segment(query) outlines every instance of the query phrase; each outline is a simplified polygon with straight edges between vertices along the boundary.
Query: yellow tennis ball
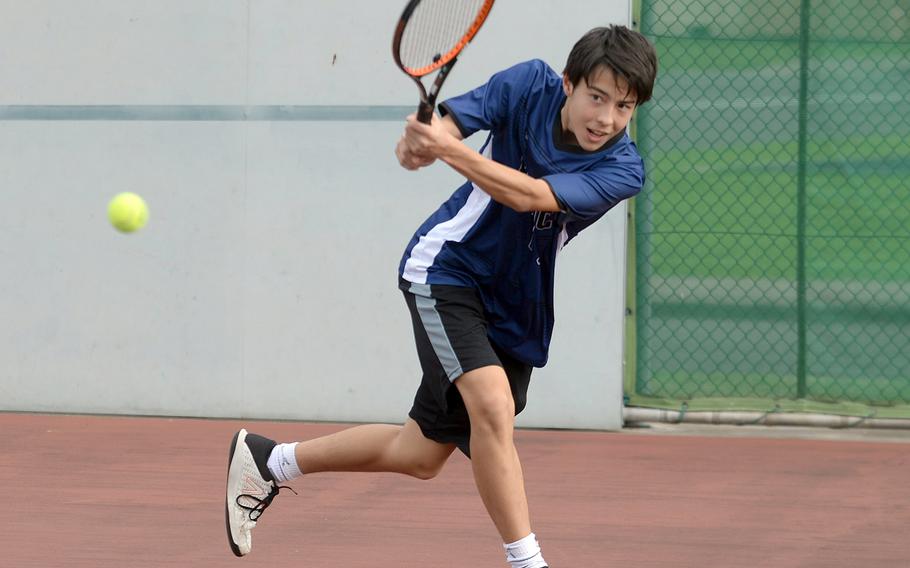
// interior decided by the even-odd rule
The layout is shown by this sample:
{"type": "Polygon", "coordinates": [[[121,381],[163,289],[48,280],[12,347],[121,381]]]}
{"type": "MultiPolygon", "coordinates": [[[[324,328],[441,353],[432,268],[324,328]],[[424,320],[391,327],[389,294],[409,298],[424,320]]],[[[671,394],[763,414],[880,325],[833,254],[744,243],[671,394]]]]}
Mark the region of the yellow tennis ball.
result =
{"type": "Polygon", "coordinates": [[[108,206],[108,216],[111,223],[117,230],[127,233],[133,232],[143,227],[147,223],[149,214],[147,206],[145,202],[140,196],[130,192],[125,192],[117,195],[111,200],[108,206]]]}

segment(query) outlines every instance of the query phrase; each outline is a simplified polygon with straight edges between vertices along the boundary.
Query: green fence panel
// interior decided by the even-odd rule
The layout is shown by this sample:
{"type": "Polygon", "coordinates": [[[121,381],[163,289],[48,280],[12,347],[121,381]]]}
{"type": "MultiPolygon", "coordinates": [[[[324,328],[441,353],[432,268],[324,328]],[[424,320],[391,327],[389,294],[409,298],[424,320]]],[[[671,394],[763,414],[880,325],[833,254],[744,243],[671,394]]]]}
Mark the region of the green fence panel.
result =
{"type": "Polygon", "coordinates": [[[635,202],[635,378],[626,388],[633,403],[717,399],[717,406],[730,407],[730,399],[788,400],[894,406],[910,404],[910,4],[905,0],[731,0],[641,0],[639,28],[658,48],[660,70],[653,100],[638,110],[636,134],[647,164],[648,184],[635,202]]]}

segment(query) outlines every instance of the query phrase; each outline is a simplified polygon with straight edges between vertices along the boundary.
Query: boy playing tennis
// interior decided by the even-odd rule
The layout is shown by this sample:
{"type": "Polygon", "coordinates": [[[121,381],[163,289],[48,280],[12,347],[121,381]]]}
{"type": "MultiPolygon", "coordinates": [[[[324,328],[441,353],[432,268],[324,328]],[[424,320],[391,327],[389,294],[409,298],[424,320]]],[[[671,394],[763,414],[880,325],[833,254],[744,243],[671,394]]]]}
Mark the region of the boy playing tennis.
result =
{"type": "Polygon", "coordinates": [[[423,479],[434,478],[457,447],[470,457],[478,493],[501,536],[511,568],[542,568],[547,566],[531,527],[519,458],[513,442],[514,416],[524,408],[532,366],[545,365],[553,321],[553,283],[555,256],[568,241],[621,201],[638,193],[644,182],[643,162],[625,131],[635,107],[650,99],[657,69],[656,53],[644,37],[620,25],[591,30],[574,45],[562,76],[538,60],[522,63],[494,75],[484,86],[440,104],[440,116],[426,126],[410,116],[395,151],[400,164],[411,171],[441,160],[469,180],[423,223],[406,248],[399,268],[400,284],[410,311],[423,376],[405,425],[363,425],[304,442],[284,444],[241,430],[231,443],[226,502],[227,531],[232,551],[240,557],[250,551],[252,529],[283,483],[305,474],[329,471],[397,472],[423,479]],[[480,153],[460,141],[480,129],[491,132],[480,153]]]}

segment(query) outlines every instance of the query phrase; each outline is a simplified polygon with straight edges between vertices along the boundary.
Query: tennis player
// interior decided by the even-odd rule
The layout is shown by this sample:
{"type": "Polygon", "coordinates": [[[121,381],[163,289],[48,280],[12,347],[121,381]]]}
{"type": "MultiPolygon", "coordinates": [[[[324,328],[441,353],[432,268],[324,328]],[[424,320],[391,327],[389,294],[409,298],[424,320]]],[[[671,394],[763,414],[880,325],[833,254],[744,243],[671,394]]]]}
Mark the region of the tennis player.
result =
{"type": "Polygon", "coordinates": [[[404,425],[361,425],[321,438],[282,444],[241,429],[231,443],[226,502],[227,531],[232,551],[240,557],[251,550],[251,531],[282,485],[304,474],[330,471],[396,472],[422,479],[434,478],[457,447],[471,458],[477,490],[504,543],[506,558],[513,568],[542,568],[547,566],[531,526],[520,461],[513,440],[514,416],[524,408],[532,368],[545,365],[553,326],[553,282],[556,256],[565,244],[623,200],[638,194],[645,180],[643,162],[626,130],[635,108],[650,99],[658,65],[654,48],[642,35],[621,26],[594,28],[574,45],[561,75],[539,60],[526,61],[493,75],[485,85],[440,104],[440,114],[428,126],[410,116],[395,151],[401,166],[412,171],[442,161],[468,179],[418,229],[405,250],[399,269],[399,284],[410,312],[423,377],[404,425]],[[480,130],[490,132],[480,153],[460,141],[480,130]]]}

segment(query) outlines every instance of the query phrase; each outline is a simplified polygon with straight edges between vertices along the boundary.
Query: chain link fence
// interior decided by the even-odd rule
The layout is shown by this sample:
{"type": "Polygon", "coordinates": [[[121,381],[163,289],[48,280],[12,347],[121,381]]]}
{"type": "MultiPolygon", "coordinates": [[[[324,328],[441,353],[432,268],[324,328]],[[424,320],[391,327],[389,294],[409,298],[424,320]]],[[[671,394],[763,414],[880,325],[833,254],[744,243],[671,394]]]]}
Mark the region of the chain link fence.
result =
{"type": "Polygon", "coordinates": [[[711,408],[822,407],[830,411],[910,417],[910,3],[906,0],[641,0],[639,28],[657,47],[661,65],[653,100],[638,111],[635,135],[647,163],[648,184],[635,203],[635,284],[629,291],[635,322],[635,372],[625,385],[630,405],[670,406],[685,402],[711,408]]]}

